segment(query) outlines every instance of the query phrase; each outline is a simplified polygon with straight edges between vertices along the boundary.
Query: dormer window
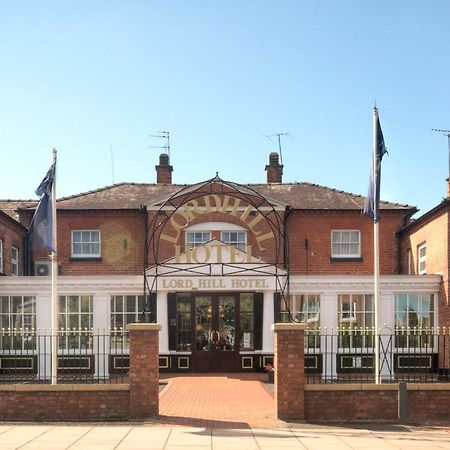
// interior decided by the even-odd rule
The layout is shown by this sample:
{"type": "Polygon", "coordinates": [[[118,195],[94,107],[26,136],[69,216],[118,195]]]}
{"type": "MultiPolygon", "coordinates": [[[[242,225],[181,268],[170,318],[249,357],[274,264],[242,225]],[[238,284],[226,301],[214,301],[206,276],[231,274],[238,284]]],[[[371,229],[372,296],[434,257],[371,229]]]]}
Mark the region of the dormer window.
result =
{"type": "Polygon", "coordinates": [[[242,251],[246,252],[247,240],[247,230],[244,228],[235,224],[224,222],[203,222],[191,226],[185,229],[185,244],[187,248],[193,248],[204,244],[214,239],[219,240],[225,244],[235,247],[242,251]]]}
{"type": "Polygon", "coordinates": [[[247,231],[221,231],[221,241],[228,245],[231,245],[236,247],[242,251],[246,251],[247,239],[247,231]]]}
{"type": "Polygon", "coordinates": [[[187,231],[186,234],[186,247],[190,247],[190,248],[198,246],[210,241],[212,237],[210,231],[187,231]]]}

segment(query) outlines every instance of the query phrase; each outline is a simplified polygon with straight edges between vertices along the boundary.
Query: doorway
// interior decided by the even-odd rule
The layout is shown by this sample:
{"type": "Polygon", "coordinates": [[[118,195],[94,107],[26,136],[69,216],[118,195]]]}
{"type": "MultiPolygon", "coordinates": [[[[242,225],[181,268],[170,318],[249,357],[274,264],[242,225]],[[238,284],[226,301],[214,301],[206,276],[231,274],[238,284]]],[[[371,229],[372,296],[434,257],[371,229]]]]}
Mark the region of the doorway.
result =
{"type": "Polygon", "coordinates": [[[196,372],[231,372],[239,369],[239,350],[240,346],[238,325],[239,321],[239,297],[235,294],[208,294],[192,296],[193,332],[193,367],[196,372]]]}

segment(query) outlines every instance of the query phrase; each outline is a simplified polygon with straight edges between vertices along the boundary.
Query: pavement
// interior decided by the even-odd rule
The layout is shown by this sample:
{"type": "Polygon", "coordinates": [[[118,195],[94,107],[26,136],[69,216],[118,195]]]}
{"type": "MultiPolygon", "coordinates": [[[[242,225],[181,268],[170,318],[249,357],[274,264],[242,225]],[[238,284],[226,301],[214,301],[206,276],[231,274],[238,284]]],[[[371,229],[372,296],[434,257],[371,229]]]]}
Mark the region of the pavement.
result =
{"type": "Polygon", "coordinates": [[[264,374],[222,374],[200,375],[163,375],[167,382],[160,394],[160,416],[137,423],[0,423],[0,450],[25,449],[59,450],[66,449],[80,450],[85,449],[93,450],[186,449],[214,450],[281,449],[337,450],[344,449],[450,449],[450,424],[416,426],[383,423],[365,424],[330,424],[288,423],[276,420],[273,396],[273,386],[266,383],[264,374]]]}
{"type": "Polygon", "coordinates": [[[126,450],[151,449],[179,450],[183,449],[218,450],[254,450],[258,449],[271,450],[297,449],[324,450],[359,449],[450,449],[450,432],[448,427],[430,426],[404,426],[384,424],[362,425],[344,425],[282,424],[287,428],[267,429],[249,428],[245,429],[207,428],[160,426],[150,423],[144,424],[21,424],[0,424],[0,450],[25,449],[59,450],[63,449],[84,450],[102,450],[117,449],[126,450]]]}

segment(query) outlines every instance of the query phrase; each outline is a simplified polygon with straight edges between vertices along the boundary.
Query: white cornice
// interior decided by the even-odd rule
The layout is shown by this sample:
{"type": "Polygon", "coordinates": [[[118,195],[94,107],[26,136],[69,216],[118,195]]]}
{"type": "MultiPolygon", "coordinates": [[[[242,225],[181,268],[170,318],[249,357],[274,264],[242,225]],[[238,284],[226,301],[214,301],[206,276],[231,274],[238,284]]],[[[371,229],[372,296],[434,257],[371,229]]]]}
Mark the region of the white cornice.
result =
{"type": "MultiPolygon", "coordinates": [[[[369,275],[320,275],[316,276],[290,276],[290,291],[294,292],[309,291],[313,290],[318,291],[335,291],[339,290],[346,291],[369,291],[373,290],[374,282],[373,276],[369,275]]],[[[440,284],[442,279],[441,275],[386,275],[380,277],[380,286],[382,290],[391,291],[411,291],[434,292],[439,291],[440,284]]]]}
{"type": "MultiPolygon", "coordinates": [[[[138,292],[143,291],[143,276],[137,275],[125,275],[103,276],[58,276],[58,291],[62,293],[67,292],[81,292],[86,293],[91,292],[95,293],[104,292],[119,291],[125,294],[129,292],[138,292]]],[[[0,295],[17,293],[15,294],[31,295],[44,292],[50,292],[51,288],[51,277],[28,276],[12,277],[0,277],[0,295]]]]}

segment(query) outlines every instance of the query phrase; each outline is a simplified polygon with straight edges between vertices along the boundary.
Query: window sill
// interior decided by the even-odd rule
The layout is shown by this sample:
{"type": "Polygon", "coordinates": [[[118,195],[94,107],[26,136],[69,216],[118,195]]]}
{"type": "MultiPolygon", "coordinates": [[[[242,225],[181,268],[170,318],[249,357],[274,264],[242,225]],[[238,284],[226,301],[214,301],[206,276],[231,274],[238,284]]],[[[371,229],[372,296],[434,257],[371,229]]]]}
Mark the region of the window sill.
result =
{"type": "Polygon", "coordinates": [[[82,262],[101,262],[103,258],[99,257],[73,257],[73,255],[70,259],[70,261],[75,262],[73,261],[82,262]]]}
{"type": "Polygon", "coordinates": [[[361,257],[330,257],[330,262],[363,262],[363,258],[361,257]]]}

